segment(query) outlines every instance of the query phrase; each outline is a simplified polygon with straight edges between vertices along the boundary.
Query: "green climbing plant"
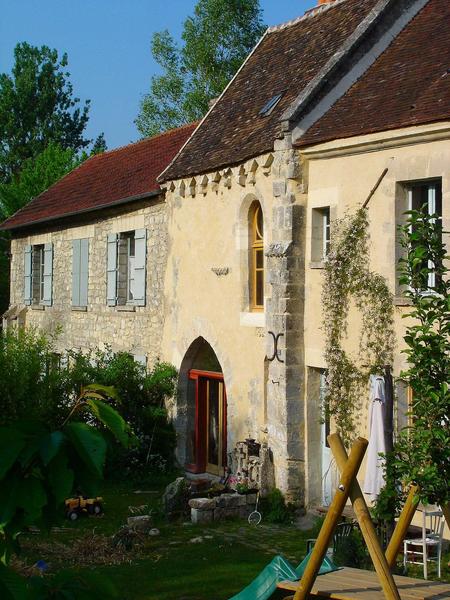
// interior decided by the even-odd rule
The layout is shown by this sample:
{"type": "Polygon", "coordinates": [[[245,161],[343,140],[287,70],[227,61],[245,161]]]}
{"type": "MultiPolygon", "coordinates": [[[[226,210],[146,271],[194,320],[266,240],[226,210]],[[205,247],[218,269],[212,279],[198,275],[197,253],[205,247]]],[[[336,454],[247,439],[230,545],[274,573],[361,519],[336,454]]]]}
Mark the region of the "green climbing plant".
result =
{"type": "Polygon", "coordinates": [[[346,444],[351,442],[357,428],[362,399],[367,396],[366,392],[369,375],[384,365],[392,363],[395,343],[393,296],[384,277],[370,269],[369,232],[368,214],[366,208],[360,208],[353,214],[349,213],[334,223],[330,250],[325,263],[325,273],[322,291],[322,307],[324,316],[325,356],[328,371],[327,378],[327,390],[324,401],[324,412],[334,419],[337,428],[346,444]],[[348,336],[349,318],[353,303],[360,316],[361,325],[357,352],[352,353],[345,347],[348,336]]]}

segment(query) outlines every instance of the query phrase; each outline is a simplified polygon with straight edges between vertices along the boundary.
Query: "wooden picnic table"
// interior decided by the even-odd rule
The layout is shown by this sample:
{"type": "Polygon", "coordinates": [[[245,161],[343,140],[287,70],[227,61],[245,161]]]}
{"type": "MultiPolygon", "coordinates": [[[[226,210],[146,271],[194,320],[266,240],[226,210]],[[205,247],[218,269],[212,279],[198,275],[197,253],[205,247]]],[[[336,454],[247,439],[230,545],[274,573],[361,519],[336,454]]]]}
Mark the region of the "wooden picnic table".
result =
{"type": "MultiPolygon", "coordinates": [[[[386,600],[376,573],[371,571],[345,567],[345,568],[317,577],[310,595],[311,598],[341,600],[386,600]]],[[[401,576],[393,576],[402,600],[450,600],[450,583],[417,579],[401,576]]],[[[284,581],[278,584],[278,588],[292,592],[298,588],[298,582],[284,581]]]]}

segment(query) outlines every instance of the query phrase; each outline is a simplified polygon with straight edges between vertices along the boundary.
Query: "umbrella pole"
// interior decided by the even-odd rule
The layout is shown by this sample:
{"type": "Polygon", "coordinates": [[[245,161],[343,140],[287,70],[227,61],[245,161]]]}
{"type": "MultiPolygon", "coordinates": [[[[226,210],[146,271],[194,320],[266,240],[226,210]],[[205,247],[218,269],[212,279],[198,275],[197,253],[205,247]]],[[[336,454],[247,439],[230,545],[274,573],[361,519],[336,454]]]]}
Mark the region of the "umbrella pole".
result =
{"type": "Polygon", "coordinates": [[[393,405],[394,395],[393,384],[392,369],[390,365],[386,365],[384,368],[385,392],[385,438],[386,454],[393,452],[393,412],[394,414],[393,405]]]}

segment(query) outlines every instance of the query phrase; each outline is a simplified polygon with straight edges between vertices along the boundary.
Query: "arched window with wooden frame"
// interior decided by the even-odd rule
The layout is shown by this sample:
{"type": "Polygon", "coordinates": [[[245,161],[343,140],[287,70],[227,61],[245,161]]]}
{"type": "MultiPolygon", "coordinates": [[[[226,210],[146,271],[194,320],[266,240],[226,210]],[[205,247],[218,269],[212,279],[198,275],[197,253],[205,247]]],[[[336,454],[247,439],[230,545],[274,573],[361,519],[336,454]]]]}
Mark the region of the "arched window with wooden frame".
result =
{"type": "Polygon", "coordinates": [[[264,311],[264,221],[262,209],[259,202],[254,202],[250,208],[249,220],[250,228],[250,248],[251,252],[250,261],[250,307],[252,311],[264,311]]]}

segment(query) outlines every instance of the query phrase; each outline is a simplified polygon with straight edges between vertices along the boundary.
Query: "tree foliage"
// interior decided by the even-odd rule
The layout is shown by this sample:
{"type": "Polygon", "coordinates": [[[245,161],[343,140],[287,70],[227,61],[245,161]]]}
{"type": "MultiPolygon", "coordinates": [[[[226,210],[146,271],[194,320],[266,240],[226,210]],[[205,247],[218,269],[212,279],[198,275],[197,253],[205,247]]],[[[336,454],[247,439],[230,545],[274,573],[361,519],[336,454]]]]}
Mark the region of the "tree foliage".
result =
{"type": "Polygon", "coordinates": [[[221,94],[264,31],[259,0],[199,0],[194,9],[194,14],[185,21],[182,36],[182,45],[178,45],[171,34],[167,30],[153,34],[151,49],[154,58],[161,67],[163,74],[152,78],[149,94],[145,95],[141,103],[140,113],[136,120],[137,127],[142,136],[149,136],[174,127],[199,119],[207,112],[209,101],[221,94]]]}
{"type": "Polygon", "coordinates": [[[450,362],[450,284],[447,253],[443,238],[442,221],[438,215],[430,215],[424,211],[410,211],[407,224],[402,228],[402,242],[405,252],[405,258],[401,260],[401,282],[405,287],[405,295],[411,300],[412,310],[405,316],[414,323],[408,326],[405,338],[408,369],[401,375],[411,388],[413,397],[410,416],[411,426],[402,431],[395,446],[393,459],[400,479],[407,484],[413,482],[418,484],[422,501],[444,505],[450,501],[450,391],[449,384],[450,362]],[[434,272],[434,285],[429,289],[429,276],[434,272]]]}
{"type": "Polygon", "coordinates": [[[64,149],[54,142],[50,142],[47,146],[38,156],[26,159],[23,163],[20,172],[14,174],[9,182],[0,184],[0,219],[3,220],[10,216],[25,205],[32,199],[47,189],[66,174],[79,165],[81,160],[71,148],[64,149]]]}
{"type": "MultiPolygon", "coordinates": [[[[173,366],[165,363],[157,363],[149,371],[128,353],[113,353],[110,348],[83,353],[79,351],[69,351],[66,356],[57,355],[54,348],[58,334],[52,339],[37,330],[28,328],[15,331],[10,329],[0,334],[0,426],[7,426],[16,421],[27,419],[40,419],[52,427],[58,427],[67,411],[67,407],[72,407],[82,388],[94,380],[110,397],[109,406],[119,411],[123,418],[129,423],[140,443],[128,448],[113,443],[107,462],[106,476],[134,477],[141,481],[156,470],[169,470],[173,468],[176,437],[166,409],[166,404],[173,396],[177,378],[177,371],[173,366]],[[110,394],[111,389],[117,390],[117,397],[110,394]]],[[[97,409],[107,412],[107,408],[100,405],[97,409]]]]}
{"type": "Polygon", "coordinates": [[[63,54],[60,60],[57,51],[44,45],[39,48],[26,43],[19,43],[14,50],[14,63],[11,74],[4,73],[0,74],[0,182],[7,183],[21,169],[25,160],[35,158],[42,153],[50,142],[58,144],[63,150],[70,149],[75,152],[87,147],[90,142],[82,136],[88,121],[89,99],[82,107],[78,98],[74,97],[70,74],[66,69],[68,63],[67,54],[63,54]]]}
{"type": "Polygon", "coordinates": [[[98,494],[98,485],[102,477],[109,441],[106,431],[127,448],[134,441],[128,425],[116,410],[109,405],[110,400],[117,397],[114,389],[96,385],[85,386],[67,415],[57,428],[53,428],[40,418],[16,420],[7,426],[0,427],[0,587],[1,597],[16,600],[25,600],[53,598],[88,598],[97,597],[112,598],[117,596],[110,583],[97,578],[74,577],[72,573],[59,575],[55,590],[55,580],[23,579],[7,568],[12,554],[18,550],[18,537],[23,530],[32,525],[49,527],[60,520],[65,499],[78,489],[91,496],[98,494]]]}

